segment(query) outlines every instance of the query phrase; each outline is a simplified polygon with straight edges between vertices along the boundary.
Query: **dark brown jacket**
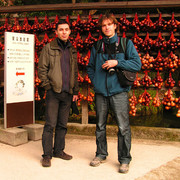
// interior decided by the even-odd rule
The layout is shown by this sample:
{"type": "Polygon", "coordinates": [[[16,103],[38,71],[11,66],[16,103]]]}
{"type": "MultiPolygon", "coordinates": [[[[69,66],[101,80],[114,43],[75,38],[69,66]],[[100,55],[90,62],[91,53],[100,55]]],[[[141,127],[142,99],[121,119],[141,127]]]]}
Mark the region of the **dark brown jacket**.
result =
{"type": "MultiPolygon", "coordinates": [[[[60,61],[62,53],[61,54],[61,50],[57,42],[57,37],[56,39],[47,44],[45,47],[43,47],[39,60],[38,69],[38,76],[41,81],[41,86],[45,88],[45,90],[51,89],[52,88],[55,92],[60,93],[61,93],[62,89],[62,78],[61,65],[60,61]]],[[[79,90],[78,81],[78,72],[77,59],[77,55],[75,49],[71,46],[70,48],[69,46],[70,56],[70,76],[69,93],[72,94],[77,95],[79,90]]]]}

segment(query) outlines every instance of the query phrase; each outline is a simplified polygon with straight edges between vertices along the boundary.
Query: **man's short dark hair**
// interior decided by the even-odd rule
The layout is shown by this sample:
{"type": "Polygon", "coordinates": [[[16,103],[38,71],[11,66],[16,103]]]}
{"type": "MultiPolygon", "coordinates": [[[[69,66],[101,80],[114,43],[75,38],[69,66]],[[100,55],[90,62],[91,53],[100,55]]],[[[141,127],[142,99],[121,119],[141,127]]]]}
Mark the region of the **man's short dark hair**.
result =
{"type": "Polygon", "coordinates": [[[68,24],[70,28],[70,24],[65,20],[59,20],[59,21],[56,25],[56,30],[57,30],[59,25],[64,24],[68,24]]]}

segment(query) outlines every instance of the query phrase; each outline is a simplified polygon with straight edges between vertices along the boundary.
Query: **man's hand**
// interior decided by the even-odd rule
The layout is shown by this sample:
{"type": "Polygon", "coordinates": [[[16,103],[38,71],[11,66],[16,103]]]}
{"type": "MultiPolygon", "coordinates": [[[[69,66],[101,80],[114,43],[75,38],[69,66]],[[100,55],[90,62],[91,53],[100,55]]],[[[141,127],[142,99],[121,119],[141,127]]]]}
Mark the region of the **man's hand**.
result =
{"type": "Polygon", "coordinates": [[[118,61],[116,60],[109,60],[105,61],[105,62],[102,66],[103,69],[107,69],[108,70],[110,68],[115,67],[118,63],[118,61]]]}
{"type": "Polygon", "coordinates": [[[78,95],[73,95],[73,101],[77,101],[78,99],[78,95]]]}

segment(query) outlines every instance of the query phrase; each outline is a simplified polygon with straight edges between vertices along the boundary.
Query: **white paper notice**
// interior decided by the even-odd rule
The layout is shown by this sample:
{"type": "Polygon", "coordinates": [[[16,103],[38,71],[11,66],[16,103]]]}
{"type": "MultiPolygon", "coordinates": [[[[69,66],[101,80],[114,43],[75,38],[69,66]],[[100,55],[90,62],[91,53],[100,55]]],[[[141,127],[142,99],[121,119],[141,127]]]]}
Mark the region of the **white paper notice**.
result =
{"type": "Polygon", "coordinates": [[[34,101],[34,35],[30,34],[18,33],[9,32],[5,32],[5,86],[5,97],[6,103],[14,103],[19,102],[34,101]]]}

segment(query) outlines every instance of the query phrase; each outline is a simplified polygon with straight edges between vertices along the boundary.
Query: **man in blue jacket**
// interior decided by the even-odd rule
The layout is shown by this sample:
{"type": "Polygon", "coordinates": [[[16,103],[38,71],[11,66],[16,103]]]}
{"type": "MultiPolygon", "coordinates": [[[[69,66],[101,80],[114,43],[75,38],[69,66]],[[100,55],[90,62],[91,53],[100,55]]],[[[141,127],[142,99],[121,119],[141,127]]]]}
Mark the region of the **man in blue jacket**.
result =
{"type": "Polygon", "coordinates": [[[118,23],[113,14],[107,14],[103,15],[99,22],[101,29],[103,37],[101,46],[96,54],[97,49],[96,45],[92,47],[90,59],[87,69],[88,74],[94,87],[95,94],[96,112],[97,123],[96,124],[96,139],[97,149],[95,158],[89,164],[94,167],[105,161],[108,154],[107,149],[106,128],[108,112],[109,108],[112,109],[116,119],[118,127],[118,160],[120,164],[120,169],[118,170],[122,173],[127,173],[129,169],[129,164],[131,160],[131,156],[130,152],[131,146],[131,133],[129,121],[129,104],[128,93],[131,87],[121,87],[116,74],[115,69],[117,67],[134,72],[140,71],[141,67],[141,62],[138,54],[131,40],[128,40],[125,54],[122,49],[119,43],[117,32],[118,28],[118,23]]]}

